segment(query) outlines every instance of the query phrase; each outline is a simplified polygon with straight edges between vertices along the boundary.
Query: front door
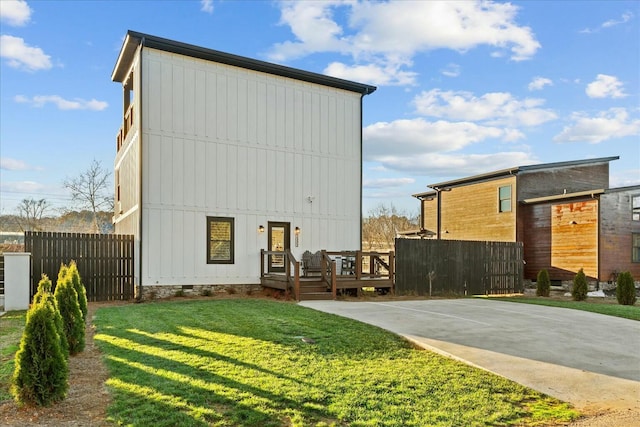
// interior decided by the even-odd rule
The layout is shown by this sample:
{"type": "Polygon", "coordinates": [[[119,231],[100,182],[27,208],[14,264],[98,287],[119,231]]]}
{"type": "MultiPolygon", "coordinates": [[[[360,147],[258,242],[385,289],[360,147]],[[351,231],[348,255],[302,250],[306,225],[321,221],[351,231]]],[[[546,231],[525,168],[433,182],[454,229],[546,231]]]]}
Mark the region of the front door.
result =
{"type": "MultiPolygon", "coordinates": [[[[269,248],[270,251],[284,251],[290,248],[290,224],[282,222],[268,222],[268,239],[270,247],[269,248]]],[[[279,254],[269,255],[268,266],[268,272],[285,272],[285,257],[279,254]]]]}

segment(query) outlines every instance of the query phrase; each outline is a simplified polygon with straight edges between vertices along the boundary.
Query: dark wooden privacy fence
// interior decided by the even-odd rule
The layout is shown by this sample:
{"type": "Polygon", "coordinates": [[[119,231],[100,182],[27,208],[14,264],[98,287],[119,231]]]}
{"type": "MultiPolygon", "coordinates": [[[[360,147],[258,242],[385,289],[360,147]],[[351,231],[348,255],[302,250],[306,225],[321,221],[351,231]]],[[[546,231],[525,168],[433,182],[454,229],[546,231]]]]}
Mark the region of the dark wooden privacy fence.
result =
{"type": "Polygon", "coordinates": [[[128,300],[134,297],[133,273],[134,269],[134,253],[133,236],[127,235],[63,233],[45,232],[25,232],[25,252],[32,253],[32,264],[31,297],[37,290],[37,286],[42,274],[48,275],[55,287],[58,273],[61,263],[69,264],[72,259],[76,261],[80,275],[85,286],[88,300],[93,301],[128,300]]]}
{"type": "Polygon", "coordinates": [[[0,253],[0,295],[4,295],[4,257],[2,253],[0,253]]]}
{"type": "Polygon", "coordinates": [[[453,294],[462,295],[486,295],[518,293],[523,291],[523,243],[438,240],[396,239],[396,292],[400,295],[445,295],[453,294]]]}

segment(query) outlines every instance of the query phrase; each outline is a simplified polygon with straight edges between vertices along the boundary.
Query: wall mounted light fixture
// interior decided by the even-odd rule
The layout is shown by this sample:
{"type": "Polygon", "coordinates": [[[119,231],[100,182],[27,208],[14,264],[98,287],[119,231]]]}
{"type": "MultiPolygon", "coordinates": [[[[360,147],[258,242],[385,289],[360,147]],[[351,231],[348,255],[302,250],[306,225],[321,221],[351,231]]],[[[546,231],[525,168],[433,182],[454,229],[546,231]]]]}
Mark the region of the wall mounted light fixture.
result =
{"type": "Polygon", "coordinates": [[[294,230],[295,238],[295,247],[298,247],[299,245],[299,235],[301,231],[301,229],[300,228],[296,226],[294,230]]]}
{"type": "Polygon", "coordinates": [[[264,233],[265,229],[266,228],[262,225],[259,225],[258,229],[259,233],[264,233]]]}

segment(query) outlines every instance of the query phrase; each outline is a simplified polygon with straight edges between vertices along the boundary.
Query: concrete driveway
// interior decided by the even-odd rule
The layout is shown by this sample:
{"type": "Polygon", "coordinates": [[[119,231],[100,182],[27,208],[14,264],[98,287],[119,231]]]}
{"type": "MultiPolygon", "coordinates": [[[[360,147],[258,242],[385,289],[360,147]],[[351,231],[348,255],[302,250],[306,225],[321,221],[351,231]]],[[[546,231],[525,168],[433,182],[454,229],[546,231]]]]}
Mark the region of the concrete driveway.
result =
{"type": "Polygon", "coordinates": [[[572,403],[581,410],[638,409],[640,405],[640,322],[575,310],[498,301],[480,298],[474,299],[397,301],[306,301],[299,304],[321,311],[354,319],[377,326],[398,334],[420,346],[490,371],[547,394],[572,403]]]}

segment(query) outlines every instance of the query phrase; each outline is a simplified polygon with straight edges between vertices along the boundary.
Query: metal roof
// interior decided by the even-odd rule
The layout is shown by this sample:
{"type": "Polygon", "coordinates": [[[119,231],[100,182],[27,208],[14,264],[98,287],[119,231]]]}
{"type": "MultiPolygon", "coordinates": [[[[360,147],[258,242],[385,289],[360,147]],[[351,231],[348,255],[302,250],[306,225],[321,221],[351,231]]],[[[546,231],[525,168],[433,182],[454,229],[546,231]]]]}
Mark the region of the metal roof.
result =
{"type": "Polygon", "coordinates": [[[132,59],[139,45],[155,49],[233,66],[321,85],[355,92],[366,95],[374,92],[377,88],[373,86],[337,78],[245,57],[193,45],[129,30],[126,37],[112,73],[112,81],[122,82],[126,79],[132,59]]]}

